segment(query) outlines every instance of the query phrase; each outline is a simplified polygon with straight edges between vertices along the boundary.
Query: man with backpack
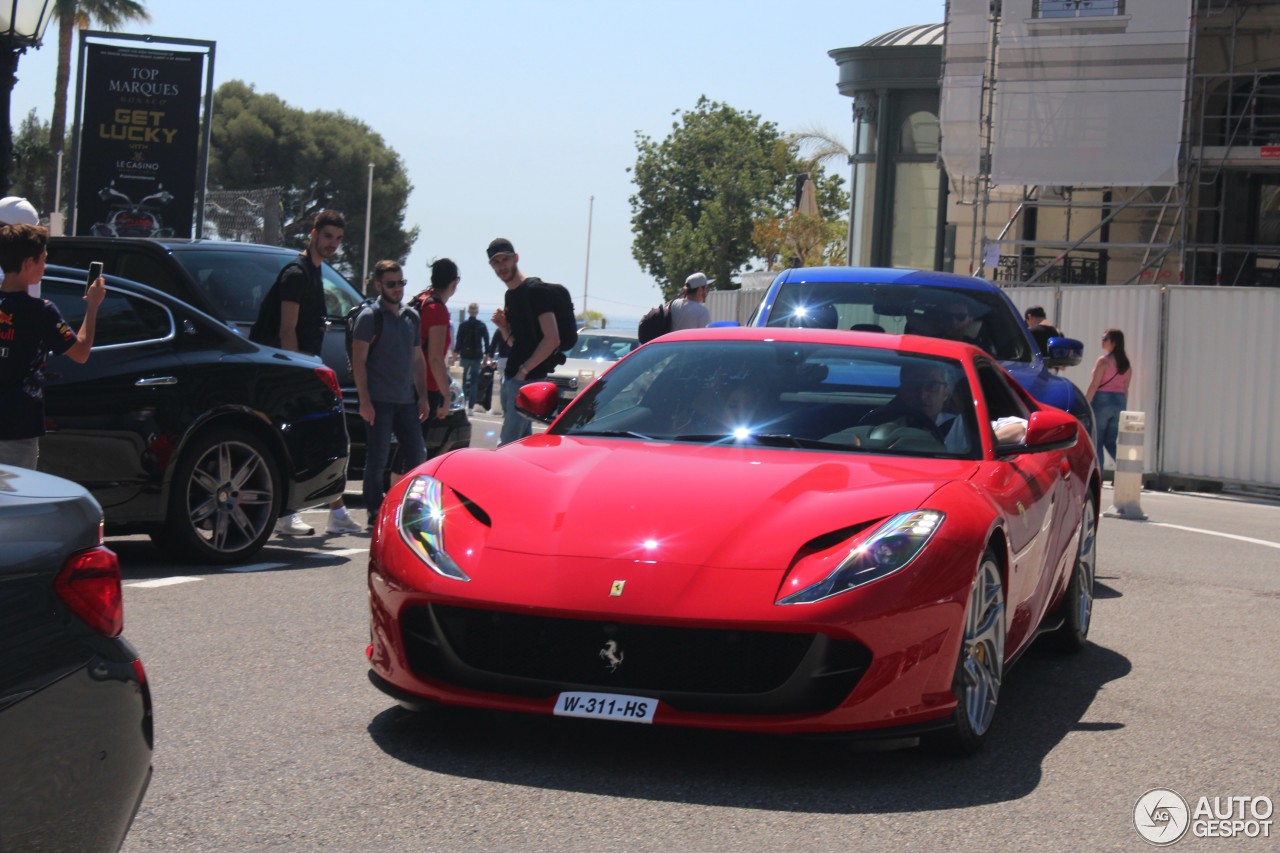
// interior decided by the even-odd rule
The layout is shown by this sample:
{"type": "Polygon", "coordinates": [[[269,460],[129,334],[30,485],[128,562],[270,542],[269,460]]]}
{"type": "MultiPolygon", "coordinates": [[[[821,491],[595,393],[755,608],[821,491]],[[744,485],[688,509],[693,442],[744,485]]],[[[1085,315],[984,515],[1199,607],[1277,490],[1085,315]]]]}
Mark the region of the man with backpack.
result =
{"type": "MultiPolygon", "coordinates": [[[[335,254],[340,247],[345,229],[345,218],[336,211],[325,209],[315,216],[307,248],[299,257],[282,268],[259,309],[259,315],[250,332],[250,341],[317,356],[321,353],[325,334],[326,312],[321,265],[335,254]]],[[[349,515],[341,498],[331,504],[326,533],[337,534],[360,532],[362,528],[349,515]]],[[[302,519],[298,512],[277,521],[276,533],[283,536],[310,536],[315,530],[302,519]]]]}
{"type": "Polygon", "coordinates": [[[531,422],[516,410],[516,400],[520,387],[530,382],[543,379],[558,365],[562,343],[557,314],[557,295],[538,279],[525,276],[518,268],[519,257],[510,241],[504,238],[495,238],[487,248],[489,263],[495,274],[507,287],[503,307],[493,312],[492,321],[511,349],[500,390],[500,399],[503,415],[499,446],[533,434],[531,422]]]}
{"type": "Polygon", "coordinates": [[[457,330],[454,351],[463,370],[463,387],[466,398],[466,403],[469,410],[478,405],[478,390],[482,360],[490,344],[488,328],[478,318],[479,305],[473,301],[468,307],[468,317],[460,323],[457,330]]]}
{"type": "Polygon", "coordinates": [[[426,455],[420,422],[430,416],[425,363],[420,345],[420,316],[403,302],[405,282],[401,265],[393,260],[382,260],[375,265],[373,283],[379,298],[357,314],[352,329],[351,364],[359,401],[359,414],[366,425],[366,453],[363,483],[363,495],[368,514],[368,525],[372,527],[385,493],[384,476],[390,449],[390,438],[393,432],[399,444],[403,470],[409,470],[424,461],[426,455]]]}
{"type": "Polygon", "coordinates": [[[687,277],[681,296],[670,303],[670,331],[703,328],[710,324],[710,314],[705,304],[709,287],[713,280],[709,280],[703,272],[696,272],[687,277]]]}

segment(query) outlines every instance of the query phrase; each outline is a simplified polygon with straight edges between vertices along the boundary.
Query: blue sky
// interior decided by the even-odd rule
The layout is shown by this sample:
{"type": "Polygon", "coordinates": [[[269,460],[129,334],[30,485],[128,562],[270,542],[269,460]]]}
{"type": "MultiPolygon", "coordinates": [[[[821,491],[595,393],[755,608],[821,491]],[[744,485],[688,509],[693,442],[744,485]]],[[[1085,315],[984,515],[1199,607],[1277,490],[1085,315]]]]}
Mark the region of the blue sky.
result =
{"type": "MultiPolygon", "coordinates": [[[[507,236],[516,245],[524,272],[568,285],[580,310],[586,286],[586,306],[630,326],[659,299],[659,288],[631,257],[629,166],[635,162],[637,129],[658,140],[669,134],[677,111],[692,109],[700,94],[763,117],[786,132],[815,127],[851,136],[850,100],[837,93],[838,70],[827,50],[857,45],[902,25],[942,22],[944,0],[759,2],[671,2],[655,0],[438,3],[419,0],[373,0],[361,3],[314,2],[147,0],[152,22],[128,28],[128,32],[216,41],[215,84],[241,78],[301,109],[339,109],[364,121],[401,155],[414,188],[405,217],[422,232],[405,264],[412,291],[427,281],[427,266],[434,257],[451,256],[463,271],[456,302],[478,301],[485,317],[502,299],[502,285],[488,270],[483,249],[493,236],[507,236]],[[588,269],[588,202],[593,195],[588,269]]],[[[46,121],[51,113],[57,38],[51,27],[44,46],[21,57],[11,110],[14,127],[33,108],[46,121]]]]}

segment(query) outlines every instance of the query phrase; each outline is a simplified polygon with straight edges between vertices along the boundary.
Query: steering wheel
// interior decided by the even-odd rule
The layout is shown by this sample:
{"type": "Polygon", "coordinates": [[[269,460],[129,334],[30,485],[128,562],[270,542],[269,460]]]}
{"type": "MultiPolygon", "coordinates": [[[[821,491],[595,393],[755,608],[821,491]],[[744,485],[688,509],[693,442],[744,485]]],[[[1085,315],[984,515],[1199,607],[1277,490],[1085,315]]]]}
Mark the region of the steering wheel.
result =
{"type": "Polygon", "coordinates": [[[894,406],[886,406],[871,411],[860,420],[859,425],[892,425],[898,427],[905,427],[923,431],[940,442],[945,441],[936,424],[920,411],[906,407],[894,406]]]}

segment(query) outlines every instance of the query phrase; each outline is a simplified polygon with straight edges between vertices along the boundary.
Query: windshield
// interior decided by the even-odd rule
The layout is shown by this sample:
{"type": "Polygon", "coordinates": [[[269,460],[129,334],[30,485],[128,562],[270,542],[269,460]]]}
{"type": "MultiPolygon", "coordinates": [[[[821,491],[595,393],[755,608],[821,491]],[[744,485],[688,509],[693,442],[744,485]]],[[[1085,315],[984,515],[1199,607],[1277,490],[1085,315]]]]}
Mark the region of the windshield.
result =
{"type": "Polygon", "coordinates": [[[864,347],[770,341],[691,341],[653,344],[633,353],[590,387],[549,430],[550,434],[619,436],[647,440],[759,445],[788,448],[974,459],[979,450],[973,397],[961,366],[956,361],[864,347]]]}
{"type": "MultiPolygon", "coordinates": [[[[221,251],[214,248],[173,252],[174,257],[189,273],[206,295],[218,317],[235,322],[253,322],[257,317],[263,299],[275,281],[280,269],[299,255],[291,251],[221,251]]],[[[340,319],[361,300],[356,290],[326,263],[322,268],[327,316],[331,319],[340,319]]]]}
{"type": "Polygon", "coordinates": [[[638,340],[633,337],[617,335],[579,334],[577,344],[564,352],[567,359],[581,359],[605,362],[616,362],[638,346],[638,340]]]}
{"type": "Polygon", "coordinates": [[[962,340],[975,344],[997,359],[1005,361],[1030,362],[1033,357],[1023,323],[999,293],[921,285],[850,282],[788,283],[781,287],[765,325],[781,327],[805,327],[888,332],[894,334],[914,334],[962,340]]]}

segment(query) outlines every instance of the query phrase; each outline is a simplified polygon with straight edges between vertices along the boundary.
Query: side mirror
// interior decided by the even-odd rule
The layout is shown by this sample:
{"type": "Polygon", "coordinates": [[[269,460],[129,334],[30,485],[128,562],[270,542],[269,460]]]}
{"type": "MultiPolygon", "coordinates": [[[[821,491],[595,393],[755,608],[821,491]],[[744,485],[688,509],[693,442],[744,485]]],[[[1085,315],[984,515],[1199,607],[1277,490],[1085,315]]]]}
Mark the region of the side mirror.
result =
{"type": "Polygon", "coordinates": [[[1070,413],[1055,409],[1047,409],[1031,413],[1023,441],[1016,444],[1000,444],[996,451],[1001,455],[1013,455],[1069,449],[1077,444],[1081,428],[1079,421],[1070,413]]]}
{"type": "Polygon", "coordinates": [[[1043,359],[1046,366],[1052,368],[1074,366],[1080,364],[1083,358],[1084,344],[1079,340],[1056,336],[1048,338],[1047,347],[1048,353],[1043,359]]]}
{"type": "Polygon", "coordinates": [[[559,401],[559,390],[554,382],[536,382],[527,384],[519,389],[516,402],[516,407],[519,412],[544,423],[550,423],[554,418],[559,401]]]}

